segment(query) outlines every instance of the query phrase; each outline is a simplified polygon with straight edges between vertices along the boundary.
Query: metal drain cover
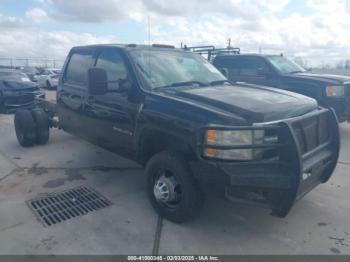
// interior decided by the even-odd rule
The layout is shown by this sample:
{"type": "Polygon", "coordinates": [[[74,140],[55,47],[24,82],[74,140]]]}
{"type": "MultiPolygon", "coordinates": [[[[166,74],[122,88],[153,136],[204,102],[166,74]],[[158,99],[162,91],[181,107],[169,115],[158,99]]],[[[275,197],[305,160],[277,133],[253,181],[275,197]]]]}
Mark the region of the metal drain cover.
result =
{"type": "Polygon", "coordinates": [[[84,186],[80,186],[75,188],[34,198],[26,202],[34,213],[45,226],[49,226],[60,223],[67,220],[84,215],[102,208],[110,206],[112,203],[103,196],[91,188],[84,186]]]}

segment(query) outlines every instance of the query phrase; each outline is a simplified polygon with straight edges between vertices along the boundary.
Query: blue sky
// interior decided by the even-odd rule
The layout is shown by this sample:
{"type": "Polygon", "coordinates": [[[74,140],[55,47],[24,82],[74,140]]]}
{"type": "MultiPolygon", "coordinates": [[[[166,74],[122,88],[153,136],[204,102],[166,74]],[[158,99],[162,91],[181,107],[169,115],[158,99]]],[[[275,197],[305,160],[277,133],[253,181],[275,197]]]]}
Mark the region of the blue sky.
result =
{"type": "MultiPolygon", "coordinates": [[[[76,21],[72,23],[71,21],[61,21],[58,23],[41,23],[40,28],[44,30],[67,30],[68,27],[70,31],[78,33],[84,32],[85,33],[90,33],[98,36],[109,35],[116,35],[121,41],[128,42],[142,42],[146,41],[148,36],[147,33],[145,21],[138,21],[127,20],[123,21],[110,21],[99,23],[88,23],[76,21]]],[[[48,10],[52,10],[49,4],[44,6],[42,1],[34,0],[18,1],[10,0],[0,0],[0,13],[4,15],[18,17],[23,17],[27,11],[36,8],[42,8],[48,10]]],[[[295,0],[290,2],[289,2],[285,9],[278,13],[278,17],[286,17],[292,13],[297,12],[306,15],[312,14],[312,9],[308,8],[304,0],[295,0]]]]}
{"type": "MultiPolygon", "coordinates": [[[[132,21],[122,21],[114,22],[112,21],[100,23],[84,23],[77,21],[73,22],[69,21],[65,22],[61,21],[57,22],[44,23],[40,24],[40,29],[50,31],[59,30],[67,30],[78,33],[84,32],[93,34],[97,36],[110,35],[115,35],[123,41],[130,41],[143,42],[147,36],[144,29],[144,24],[138,22],[132,21]]],[[[18,1],[4,0],[0,0],[0,13],[8,16],[23,17],[27,11],[36,8],[43,8],[43,5],[41,1],[34,0],[18,1]]],[[[53,9],[49,5],[45,5],[45,9],[49,10],[53,9]]]]}
{"type": "Polygon", "coordinates": [[[0,56],[29,57],[64,57],[70,48],[75,45],[110,42],[133,43],[146,43],[148,38],[147,31],[147,21],[149,16],[151,23],[151,42],[174,44],[178,47],[182,41],[188,45],[207,44],[213,44],[219,46],[225,46],[228,38],[232,38],[232,43],[247,52],[255,52],[260,49],[267,52],[283,52],[294,57],[300,57],[310,64],[334,64],[343,59],[350,58],[350,13],[349,0],[259,0],[221,0],[211,1],[189,0],[179,0],[170,4],[168,0],[135,0],[131,1],[115,0],[33,0],[21,1],[0,0],[0,33],[6,37],[0,38],[0,56]]]}

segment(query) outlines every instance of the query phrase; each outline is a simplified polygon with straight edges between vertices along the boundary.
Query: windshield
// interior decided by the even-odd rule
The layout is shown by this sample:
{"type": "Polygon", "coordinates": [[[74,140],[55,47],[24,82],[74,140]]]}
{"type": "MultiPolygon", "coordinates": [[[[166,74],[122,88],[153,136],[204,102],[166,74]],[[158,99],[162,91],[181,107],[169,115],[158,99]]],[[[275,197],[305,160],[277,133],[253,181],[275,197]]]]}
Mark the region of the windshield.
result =
{"type": "Polygon", "coordinates": [[[305,72],[306,70],[296,63],[284,57],[280,56],[269,56],[271,57],[266,57],[279,72],[288,74],[289,73],[294,73],[305,72]]]}
{"type": "Polygon", "coordinates": [[[0,80],[11,81],[22,82],[26,82],[30,81],[30,80],[27,75],[23,73],[13,72],[0,72],[0,80]]]}
{"type": "Polygon", "coordinates": [[[162,87],[176,86],[192,84],[208,85],[216,81],[223,81],[227,79],[211,64],[199,55],[187,52],[150,50],[132,50],[130,53],[136,65],[138,73],[151,89],[162,87]]]}

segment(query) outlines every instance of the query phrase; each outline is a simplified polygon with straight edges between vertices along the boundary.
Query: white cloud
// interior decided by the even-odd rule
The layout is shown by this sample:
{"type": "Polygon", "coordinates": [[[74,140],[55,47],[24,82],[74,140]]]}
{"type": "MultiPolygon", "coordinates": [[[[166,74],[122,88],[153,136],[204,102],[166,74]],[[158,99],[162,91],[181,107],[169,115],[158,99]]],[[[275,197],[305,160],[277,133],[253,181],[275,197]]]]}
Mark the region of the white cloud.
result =
{"type": "Polygon", "coordinates": [[[135,14],[134,10],[136,10],[137,16],[142,9],[142,2],[139,0],[132,1],[114,0],[76,0],[72,1],[60,0],[43,0],[44,3],[52,7],[53,11],[49,13],[50,17],[58,21],[74,21],[96,23],[107,21],[119,21],[131,17],[129,13],[136,15],[135,14]]]}
{"type": "Polygon", "coordinates": [[[306,2],[307,6],[319,13],[328,14],[333,14],[331,15],[337,14],[337,15],[346,13],[348,8],[349,2],[348,0],[307,0],[306,2]]]}
{"type": "Polygon", "coordinates": [[[33,8],[29,10],[25,13],[25,15],[26,17],[32,20],[37,23],[44,22],[46,22],[50,20],[47,14],[43,9],[39,8],[33,8]]]}
{"type": "Polygon", "coordinates": [[[20,19],[12,16],[5,16],[2,14],[0,14],[0,30],[7,31],[7,32],[10,31],[25,27],[25,23],[20,19]]]}
{"type": "Polygon", "coordinates": [[[298,12],[290,13],[286,10],[291,0],[220,0],[212,1],[190,0],[179,0],[171,2],[167,0],[135,0],[131,1],[113,0],[38,0],[41,6],[28,10],[22,19],[11,17],[0,16],[0,30],[7,30],[7,34],[0,41],[0,52],[5,49],[14,50],[20,50],[20,44],[28,47],[22,51],[35,55],[62,56],[71,45],[95,42],[116,42],[116,37],[97,37],[90,34],[80,34],[69,32],[69,23],[79,22],[88,24],[93,23],[95,27],[104,23],[115,23],[121,21],[135,21],[145,25],[144,30],[147,31],[147,17],[151,19],[152,42],[167,43],[178,45],[183,42],[189,45],[208,44],[223,46],[227,43],[227,39],[231,38],[232,44],[246,51],[269,50],[273,52],[283,52],[288,55],[303,56],[310,60],[310,63],[335,63],[336,60],[350,57],[350,0],[307,0],[303,5],[313,12],[298,12]],[[67,25],[67,30],[61,31],[47,31],[39,30],[42,22],[53,23],[67,25]],[[23,39],[22,43],[11,44],[10,39],[23,39]],[[27,21],[37,22],[28,25],[27,21]]]}
{"type": "Polygon", "coordinates": [[[64,59],[71,47],[77,45],[82,45],[117,42],[119,40],[114,36],[96,36],[86,33],[75,33],[67,31],[44,31],[37,28],[28,26],[22,21],[9,17],[4,16],[0,14],[0,34],[2,35],[0,38],[0,57],[19,57],[23,58],[27,57],[40,58],[48,57],[46,58],[64,59]]]}
{"type": "Polygon", "coordinates": [[[143,18],[144,20],[147,16],[160,17],[185,17],[212,14],[224,15],[228,18],[237,17],[244,19],[250,19],[256,16],[269,13],[273,13],[281,11],[286,7],[290,0],[262,0],[258,1],[250,0],[219,0],[213,1],[191,0],[179,0],[170,2],[167,0],[135,0],[131,1],[115,0],[77,0],[73,1],[61,0],[41,0],[54,10],[48,14],[57,20],[66,20],[88,22],[119,21],[125,19],[143,18]]]}

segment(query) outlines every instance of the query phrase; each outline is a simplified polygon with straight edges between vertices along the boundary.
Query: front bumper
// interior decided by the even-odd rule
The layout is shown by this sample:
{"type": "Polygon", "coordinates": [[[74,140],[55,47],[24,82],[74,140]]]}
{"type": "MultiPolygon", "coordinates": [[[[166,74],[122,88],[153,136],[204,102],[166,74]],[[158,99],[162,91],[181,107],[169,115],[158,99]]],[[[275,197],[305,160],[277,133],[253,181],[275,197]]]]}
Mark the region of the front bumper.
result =
{"type": "Polygon", "coordinates": [[[26,93],[21,93],[10,95],[4,96],[4,106],[5,110],[9,113],[14,112],[19,109],[30,108],[34,106],[34,102],[35,98],[43,98],[43,100],[46,96],[44,91],[42,90],[37,90],[39,91],[35,91],[26,93]]]}
{"type": "Polygon", "coordinates": [[[273,153],[268,157],[257,161],[235,162],[230,162],[207,160],[200,156],[204,145],[199,144],[198,156],[200,160],[191,163],[191,167],[195,176],[204,188],[209,188],[231,200],[261,206],[271,209],[274,215],[285,217],[295,202],[318,185],[327,181],[332,174],[336,165],[340,149],[338,122],[333,110],[321,109],[306,115],[256,127],[249,127],[253,129],[269,130],[278,135],[278,144],[260,145],[273,153]],[[327,119],[327,137],[320,131],[326,127],[320,125],[327,119]]]}
{"type": "Polygon", "coordinates": [[[339,122],[343,122],[346,121],[350,122],[350,97],[343,97],[341,98],[330,98],[326,105],[326,106],[334,109],[338,118],[339,122]]]}

